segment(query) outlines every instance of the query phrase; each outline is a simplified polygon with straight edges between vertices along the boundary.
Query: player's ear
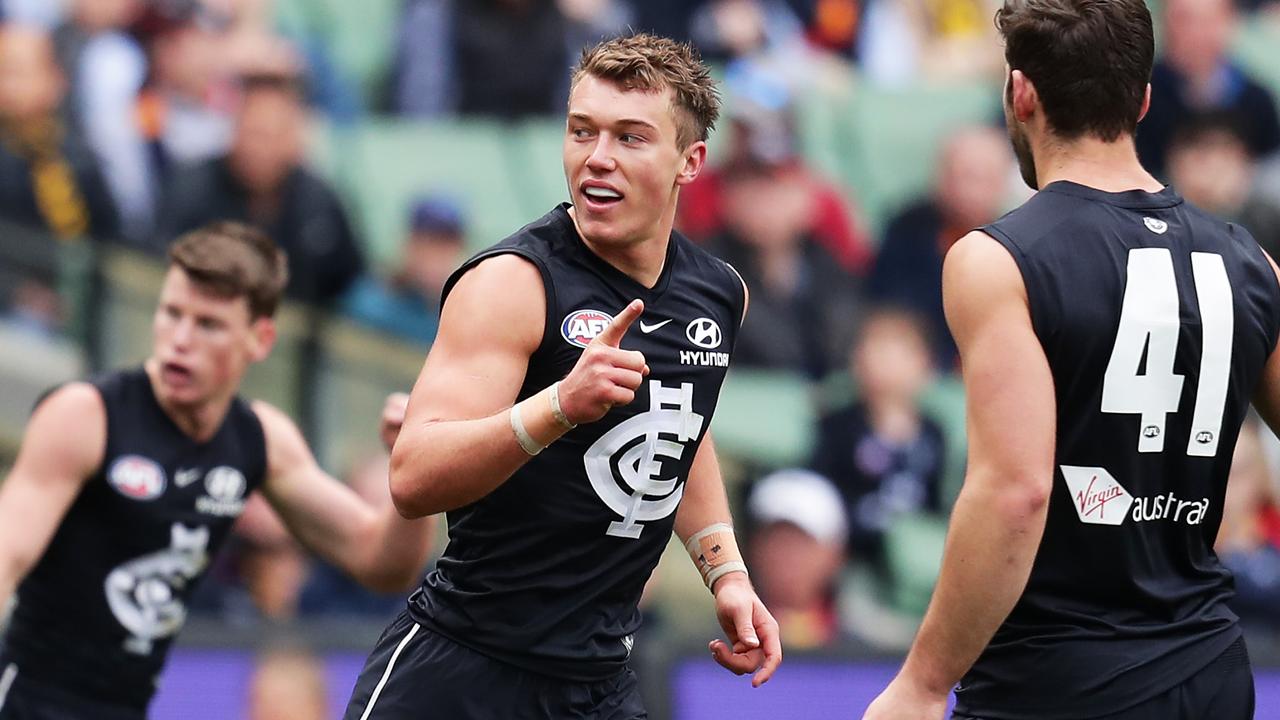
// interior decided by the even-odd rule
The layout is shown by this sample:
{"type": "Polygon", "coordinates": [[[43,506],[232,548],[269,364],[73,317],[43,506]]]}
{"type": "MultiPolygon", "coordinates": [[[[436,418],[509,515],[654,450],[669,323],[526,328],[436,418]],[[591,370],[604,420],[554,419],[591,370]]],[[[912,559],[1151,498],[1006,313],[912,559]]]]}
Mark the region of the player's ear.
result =
{"type": "Polygon", "coordinates": [[[684,164],[676,178],[676,185],[685,185],[694,181],[700,172],[706,160],[707,152],[706,142],[696,141],[683,151],[684,164]]]}
{"type": "Polygon", "coordinates": [[[1010,73],[1009,81],[1010,85],[1011,101],[1014,117],[1020,122],[1027,122],[1037,111],[1039,104],[1038,94],[1032,82],[1022,71],[1014,69],[1010,73]]]}
{"type": "Polygon", "coordinates": [[[1145,86],[1144,96],[1138,117],[1139,123],[1145,117],[1149,110],[1152,90],[1150,83],[1145,86]]]}
{"type": "Polygon", "coordinates": [[[251,343],[250,354],[253,362],[261,362],[269,356],[277,337],[277,330],[273,319],[269,317],[259,317],[252,322],[251,331],[251,343]]]}

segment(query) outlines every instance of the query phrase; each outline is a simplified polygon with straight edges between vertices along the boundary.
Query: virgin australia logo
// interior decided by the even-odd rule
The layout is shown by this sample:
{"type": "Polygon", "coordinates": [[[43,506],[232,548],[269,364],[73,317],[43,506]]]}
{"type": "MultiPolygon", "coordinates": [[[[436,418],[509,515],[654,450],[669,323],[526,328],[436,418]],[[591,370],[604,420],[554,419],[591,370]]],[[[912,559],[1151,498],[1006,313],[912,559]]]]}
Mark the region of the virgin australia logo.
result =
{"type": "Polygon", "coordinates": [[[1082,522],[1093,524],[1120,525],[1124,520],[1133,501],[1133,497],[1115,480],[1106,469],[1098,467],[1083,467],[1062,465],[1061,469],[1071,494],[1072,504],[1082,522]]]}

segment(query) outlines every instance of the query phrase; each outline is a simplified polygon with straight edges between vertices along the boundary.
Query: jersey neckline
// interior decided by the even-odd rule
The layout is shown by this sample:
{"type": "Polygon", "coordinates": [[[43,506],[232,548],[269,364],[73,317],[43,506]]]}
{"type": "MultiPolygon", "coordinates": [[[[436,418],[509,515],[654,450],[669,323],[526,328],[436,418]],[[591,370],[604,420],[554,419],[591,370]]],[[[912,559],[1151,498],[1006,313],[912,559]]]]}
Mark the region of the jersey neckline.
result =
{"type": "Polygon", "coordinates": [[[236,400],[234,397],[219,423],[216,431],[207,439],[203,441],[197,439],[185,432],[165,409],[160,402],[150,376],[146,370],[145,365],[134,367],[134,372],[139,376],[145,389],[145,395],[152,410],[159,414],[164,424],[192,447],[197,449],[205,447],[211,444],[221,437],[229,424],[236,400]]]}
{"type": "Polygon", "coordinates": [[[658,280],[652,288],[647,287],[597,254],[585,243],[568,211],[571,206],[567,201],[557,206],[556,211],[557,216],[564,225],[566,231],[589,262],[612,281],[619,283],[642,300],[648,301],[662,295],[668,287],[673,270],[677,248],[676,235],[674,231],[669,235],[665,259],[658,280]]]}
{"type": "Polygon", "coordinates": [[[1128,209],[1154,209],[1169,208],[1182,204],[1185,200],[1170,186],[1166,186],[1159,192],[1153,193],[1138,189],[1115,192],[1108,192],[1067,180],[1058,180],[1044,187],[1041,192],[1054,192],[1099,202],[1128,209]]]}

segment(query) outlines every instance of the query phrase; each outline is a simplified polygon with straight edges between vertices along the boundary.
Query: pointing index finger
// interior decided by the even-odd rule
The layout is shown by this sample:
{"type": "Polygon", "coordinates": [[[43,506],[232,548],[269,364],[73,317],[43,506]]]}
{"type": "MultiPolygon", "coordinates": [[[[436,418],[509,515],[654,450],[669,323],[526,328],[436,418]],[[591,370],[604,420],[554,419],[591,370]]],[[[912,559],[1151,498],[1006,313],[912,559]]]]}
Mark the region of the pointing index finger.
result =
{"type": "Polygon", "coordinates": [[[644,305],[641,300],[637,299],[630,302],[613,320],[605,329],[596,336],[595,341],[611,347],[618,347],[622,339],[633,322],[643,313],[644,305]]]}

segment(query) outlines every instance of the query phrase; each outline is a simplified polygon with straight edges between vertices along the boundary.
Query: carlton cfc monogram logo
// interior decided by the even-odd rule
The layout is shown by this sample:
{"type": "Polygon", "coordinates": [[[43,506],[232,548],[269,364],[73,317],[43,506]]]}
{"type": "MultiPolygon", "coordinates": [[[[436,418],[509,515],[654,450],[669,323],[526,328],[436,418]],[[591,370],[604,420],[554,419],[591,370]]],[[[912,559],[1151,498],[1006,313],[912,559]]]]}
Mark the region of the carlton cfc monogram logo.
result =
{"type": "Polygon", "coordinates": [[[650,380],[649,385],[650,409],[615,426],[594,443],[584,456],[585,468],[592,487],[608,508],[622,517],[621,521],[610,522],[607,535],[634,539],[640,537],[644,527],[640,522],[659,520],[676,511],[683,493],[681,478],[673,472],[663,478],[663,458],[680,461],[688,443],[699,437],[705,418],[693,411],[693,384],[686,382],[677,387],[664,387],[660,381],[650,380]]]}

